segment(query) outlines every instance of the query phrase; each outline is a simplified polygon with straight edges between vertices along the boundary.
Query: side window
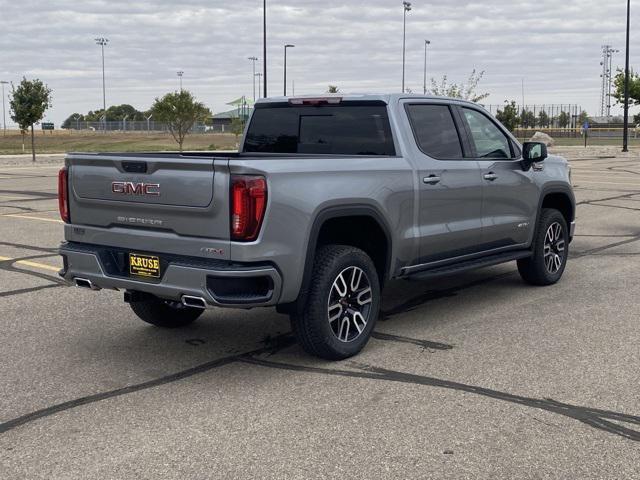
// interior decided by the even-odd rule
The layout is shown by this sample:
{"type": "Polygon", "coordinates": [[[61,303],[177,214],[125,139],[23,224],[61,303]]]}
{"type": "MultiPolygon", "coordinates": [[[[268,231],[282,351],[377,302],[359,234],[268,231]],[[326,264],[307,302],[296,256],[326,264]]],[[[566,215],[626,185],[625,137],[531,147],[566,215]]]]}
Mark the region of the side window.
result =
{"type": "Polygon", "coordinates": [[[468,124],[471,134],[471,138],[475,146],[478,158],[497,158],[508,159],[512,158],[510,143],[506,135],[485,115],[475,110],[463,108],[464,116],[468,124]]]}
{"type": "Polygon", "coordinates": [[[450,110],[447,105],[413,104],[406,107],[416,142],[421,150],[426,154],[434,158],[443,160],[448,159],[463,159],[463,153],[460,138],[450,110]]]}

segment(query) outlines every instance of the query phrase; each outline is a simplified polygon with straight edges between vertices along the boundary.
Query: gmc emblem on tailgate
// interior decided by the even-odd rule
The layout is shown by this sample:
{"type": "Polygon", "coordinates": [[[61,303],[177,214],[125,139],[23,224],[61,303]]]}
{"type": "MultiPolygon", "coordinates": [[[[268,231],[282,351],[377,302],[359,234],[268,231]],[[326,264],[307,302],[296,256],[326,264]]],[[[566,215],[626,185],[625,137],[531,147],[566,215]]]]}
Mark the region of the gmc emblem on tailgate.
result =
{"type": "Polygon", "coordinates": [[[111,189],[113,193],[127,195],[134,195],[141,196],[145,195],[152,196],[160,196],[160,184],[154,183],[142,183],[128,182],[114,181],[111,185],[111,189]]]}

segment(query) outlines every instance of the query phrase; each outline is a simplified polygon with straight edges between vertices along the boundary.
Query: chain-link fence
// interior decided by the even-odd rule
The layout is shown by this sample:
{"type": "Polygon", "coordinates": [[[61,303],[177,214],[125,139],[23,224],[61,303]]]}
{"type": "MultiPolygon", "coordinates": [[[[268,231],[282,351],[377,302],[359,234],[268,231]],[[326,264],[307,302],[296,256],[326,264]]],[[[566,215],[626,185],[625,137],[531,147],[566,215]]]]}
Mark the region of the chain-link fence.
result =
{"type": "MultiPolygon", "coordinates": [[[[578,138],[584,135],[584,129],[580,126],[573,128],[532,128],[526,129],[520,128],[516,128],[513,133],[520,138],[526,138],[530,137],[536,132],[541,132],[549,135],[554,138],[578,138]]],[[[624,128],[621,126],[619,127],[597,128],[589,128],[587,134],[589,138],[606,139],[623,139],[624,128]]],[[[628,138],[635,139],[640,138],[640,128],[636,127],[629,127],[628,132],[628,138]]]]}
{"type": "MultiPolygon", "coordinates": [[[[165,123],[151,120],[135,121],[124,120],[120,121],[109,121],[105,122],[97,121],[90,121],[72,120],[66,126],[66,130],[87,131],[126,132],[134,132],[138,133],[143,132],[153,133],[164,132],[170,131],[165,123]]],[[[189,132],[193,134],[204,133],[231,133],[231,125],[220,124],[208,125],[204,123],[196,123],[189,132]]]]}
{"type": "MultiPolygon", "coordinates": [[[[572,129],[581,128],[587,116],[581,106],[576,104],[543,104],[525,105],[523,109],[522,104],[516,104],[515,109],[517,117],[517,127],[520,129],[538,128],[539,129],[572,129]]],[[[511,105],[506,103],[501,105],[484,105],[484,107],[495,116],[500,112],[504,112],[511,105]]]]}

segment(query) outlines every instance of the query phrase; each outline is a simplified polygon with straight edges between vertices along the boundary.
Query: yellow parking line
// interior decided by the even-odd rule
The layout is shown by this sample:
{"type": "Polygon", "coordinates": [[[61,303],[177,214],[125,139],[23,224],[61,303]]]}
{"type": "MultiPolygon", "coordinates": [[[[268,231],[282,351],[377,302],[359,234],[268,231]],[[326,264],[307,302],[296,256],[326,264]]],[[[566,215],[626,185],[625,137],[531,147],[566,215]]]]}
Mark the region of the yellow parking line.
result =
{"type": "Polygon", "coordinates": [[[57,267],[37,262],[34,262],[26,260],[21,260],[16,262],[17,263],[23,265],[30,266],[35,268],[47,270],[57,272],[60,270],[60,267],[57,267]]]}
{"type": "Polygon", "coordinates": [[[61,220],[52,218],[38,217],[30,216],[19,214],[2,214],[0,216],[5,217],[36,220],[49,222],[60,223],[65,223],[61,220]]]}
{"type": "MultiPolygon", "coordinates": [[[[26,260],[16,260],[15,263],[36,268],[45,270],[58,272],[61,268],[37,262],[26,260]]],[[[0,256],[0,261],[10,261],[15,259],[8,257],[0,256]]]]}

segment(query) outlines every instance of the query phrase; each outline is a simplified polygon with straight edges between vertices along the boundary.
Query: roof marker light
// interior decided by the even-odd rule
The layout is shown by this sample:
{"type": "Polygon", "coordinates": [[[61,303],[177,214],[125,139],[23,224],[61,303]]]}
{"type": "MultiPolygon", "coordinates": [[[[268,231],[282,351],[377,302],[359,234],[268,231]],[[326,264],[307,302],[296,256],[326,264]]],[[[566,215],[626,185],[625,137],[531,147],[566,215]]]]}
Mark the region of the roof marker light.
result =
{"type": "Polygon", "coordinates": [[[289,103],[293,105],[317,105],[328,104],[333,105],[342,103],[342,97],[330,96],[332,97],[318,97],[312,98],[306,97],[290,98],[289,103]]]}

